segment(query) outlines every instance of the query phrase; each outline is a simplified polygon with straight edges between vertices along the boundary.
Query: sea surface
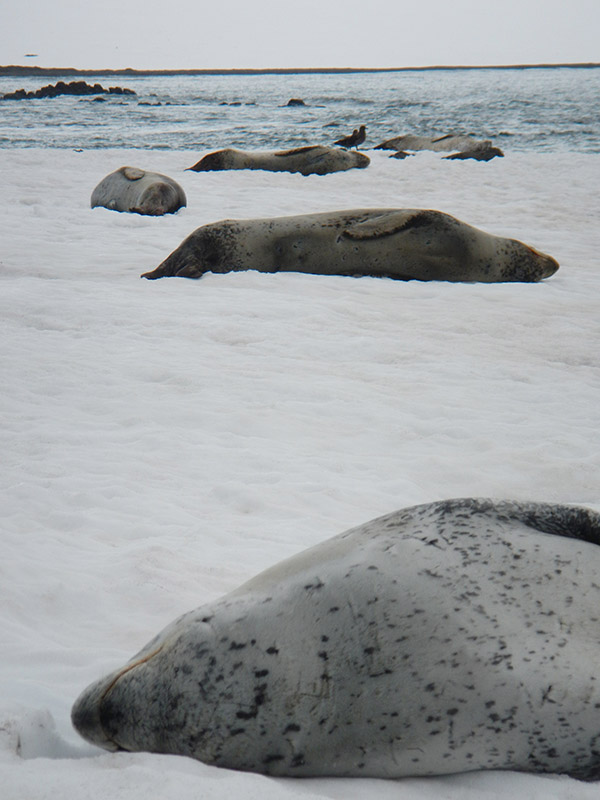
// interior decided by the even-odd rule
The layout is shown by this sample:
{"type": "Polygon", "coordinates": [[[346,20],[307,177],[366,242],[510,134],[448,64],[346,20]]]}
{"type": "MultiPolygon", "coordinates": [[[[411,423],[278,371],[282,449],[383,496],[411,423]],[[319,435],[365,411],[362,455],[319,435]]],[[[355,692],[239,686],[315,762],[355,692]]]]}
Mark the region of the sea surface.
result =
{"type": "MultiPolygon", "coordinates": [[[[411,70],[399,72],[326,74],[194,75],[85,77],[86,82],[134,89],[135,96],[73,97],[0,101],[0,148],[131,148],[199,151],[229,146],[245,149],[282,149],[311,144],[329,144],[364,123],[367,127],[365,150],[388,138],[402,134],[441,135],[449,133],[470,133],[477,137],[490,139],[505,151],[600,153],[600,68],[552,67],[548,68],[411,70]],[[305,106],[287,107],[290,98],[303,99],[305,106]]],[[[36,78],[0,77],[0,96],[20,88],[34,90],[62,78],[41,76],[36,78]]],[[[81,79],[65,75],[64,81],[81,79]]]]}

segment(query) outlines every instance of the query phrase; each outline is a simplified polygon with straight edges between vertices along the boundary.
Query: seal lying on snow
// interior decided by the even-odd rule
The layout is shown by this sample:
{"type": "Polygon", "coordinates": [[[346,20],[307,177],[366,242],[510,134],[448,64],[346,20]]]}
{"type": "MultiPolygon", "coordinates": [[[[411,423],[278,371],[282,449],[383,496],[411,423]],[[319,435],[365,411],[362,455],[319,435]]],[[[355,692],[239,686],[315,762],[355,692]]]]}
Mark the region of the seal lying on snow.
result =
{"type": "Polygon", "coordinates": [[[103,207],[112,210],[150,215],[161,215],[174,212],[186,205],[186,196],[181,186],[168,176],[132,167],[124,166],[104,178],[95,188],[91,197],[91,207],[103,207]]]}
{"type": "Polygon", "coordinates": [[[353,529],[274,566],[221,599],[178,618],[124,666],[86,689],[73,706],[72,721],[84,738],[109,750],[147,751],[186,755],[217,766],[279,775],[400,777],[492,769],[563,773],[584,779],[600,778],[600,681],[596,680],[600,649],[600,514],[569,506],[466,499],[439,502],[401,510],[353,529]]]}
{"type": "Polygon", "coordinates": [[[483,143],[473,137],[465,134],[449,134],[438,137],[430,137],[411,134],[406,134],[389,139],[376,145],[374,149],[396,150],[400,151],[405,150],[419,151],[428,150],[439,152],[467,151],[483,143]]]}
{"type": "Polygon", "coordinates": [[[273,171],[278,172],[283,171],[305,175],[322,175],[354,168],[366,168],[371,161],[366,155],[337,148],[322,146],[307,146],[285,151],[273,152],[249,152],[232,149],[227,149],[209,153],[189,169],[193,171],[236,170],[244,169],[273,171]]]}
{"type": "Polygon", "coordinates": [[[392,158],[404,158],[407,151],[416,151],[429,150],[439,152],[447,152],[458,151],[443,158],[450,159],[473,159],[481,161],[488,161],[495,157],[503,157],[504,153],[498,148],[493,146],[491,140],[478,140],[468,135],[456,135],[450,134],[436,138],[413,135],[409,134],[392,138],[377,145],[374,149],[396,150],[392,158]]]}
{"type": "Polygon", "coordinates": [[[199,227],[164,261],[153,271],[141,276],[152,279],[168,276],[199,278],[206,272],[220,273],[251,269],[266,272],[290,271],[317,274],[354,276],[367,275],[400,279],[497,282],[502,281],[538,281],[553,274],[559,267],[554,259],[518,241],[488,234],[439,211],[412,209],[359,209],[306,215],[250,220],[227,220],[199,227]]]}

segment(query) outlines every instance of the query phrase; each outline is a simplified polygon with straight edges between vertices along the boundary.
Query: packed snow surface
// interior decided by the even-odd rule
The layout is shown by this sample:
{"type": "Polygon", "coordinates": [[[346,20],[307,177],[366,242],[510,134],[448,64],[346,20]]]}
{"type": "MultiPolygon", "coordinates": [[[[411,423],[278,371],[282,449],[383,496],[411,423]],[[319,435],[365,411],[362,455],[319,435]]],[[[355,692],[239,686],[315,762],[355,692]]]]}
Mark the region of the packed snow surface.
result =
{"type": "Polygon", "coordinates": [[[183,171],[204,152],[0,149],[2,249],[0,255],[2,521],[0,548],[0,794],[4,800],[56,798],[193,800],[314,798],[392,800],[599,799],[600,787],[563,777],[492,772],[423,779],[278,779],[217,769],[183,757],[103,752],[84,743],[70,726],[70,706],[83,687],[126,661],[173,618],[227,592],[266,567],[352,526],[402,507],[449,497],[475,496],[583,504],[600,511],[600,233],[600,154],[514,153],[488,163],[447,161],[430,152],[399,161],[372,150],[370,168],[320,177],[245,171],[197,174],[183,171]],[[553,277],[539,284],[460,284],[248,272],[148,282],[138,276],[156,266],[197,226],[224,218],[273,216],[362,207],[422,207],[442,210],[489,232],[518,238],[554,256],[562,267],[553,277]],[[89,208],[90,192],[103,177],[124,164],[166,173],[183,185],[189,205],[175,215],[153,218],[89,208]]]}

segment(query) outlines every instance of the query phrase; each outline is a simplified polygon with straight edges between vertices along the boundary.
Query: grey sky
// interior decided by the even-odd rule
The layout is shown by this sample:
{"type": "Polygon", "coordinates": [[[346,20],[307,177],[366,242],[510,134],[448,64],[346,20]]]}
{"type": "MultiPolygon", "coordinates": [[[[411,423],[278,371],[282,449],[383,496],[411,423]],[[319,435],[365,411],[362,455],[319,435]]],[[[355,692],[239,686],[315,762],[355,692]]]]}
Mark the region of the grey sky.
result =
{"type": "Polygon", "coordinates": [[[100,68],[238,68],[352,66],[365,67],[420,66],[439,64],[492,64],[600,61],[600,0],[372,0],[169,0],[103,0],[94,4],[79,0],[3,0],[0,7],[0,64],[22,64],[100,68]],[[38,58],[27,58],[26,53],[36,53],[38,58]]]}

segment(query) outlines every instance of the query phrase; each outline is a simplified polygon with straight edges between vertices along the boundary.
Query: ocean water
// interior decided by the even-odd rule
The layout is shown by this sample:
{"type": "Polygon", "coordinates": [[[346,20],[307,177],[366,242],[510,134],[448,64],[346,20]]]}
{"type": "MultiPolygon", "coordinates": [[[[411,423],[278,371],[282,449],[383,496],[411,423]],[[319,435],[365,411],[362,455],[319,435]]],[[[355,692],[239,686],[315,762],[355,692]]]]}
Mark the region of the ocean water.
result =
{"type": "MultiPolygon", "coordinates": [[[[544,68],[534,69],[416,70],[392,73],[257,75],[202,75],[85,77],[88,83],[100,82],[105,87],[117,85],[135,90],[136,96],[108,96],[100,101],[85,97],[67,97],[0,102],[0,148],[131,148],[173,150],[205,150],[229,146],[250,149],[272,149],[331,143],[361,124],[367,125],[366,149],[392,136],[410,133],[437,135],[461,132],[492,140],[505,151],[600,153],[600,68],[544,68]],[[306,106],[286,107],[290,98],[302,98],[306,106]]],[[[0,78],[0,96],[20,88],[35,89],[60,79],[55,77],[0,78]]]]}

